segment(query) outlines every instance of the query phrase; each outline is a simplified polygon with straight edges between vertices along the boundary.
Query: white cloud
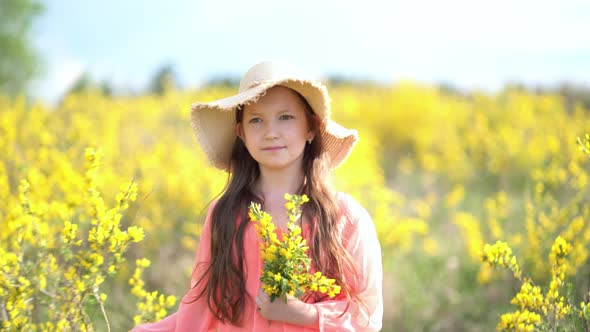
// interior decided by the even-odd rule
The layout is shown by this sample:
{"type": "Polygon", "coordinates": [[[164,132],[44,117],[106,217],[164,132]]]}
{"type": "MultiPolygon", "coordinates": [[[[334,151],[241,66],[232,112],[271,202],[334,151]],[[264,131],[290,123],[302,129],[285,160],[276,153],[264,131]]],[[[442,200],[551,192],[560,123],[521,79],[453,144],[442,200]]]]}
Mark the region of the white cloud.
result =
{"type": "Polygon", "coordinates": [[[80,77],[85,70],[85,66],[82,60],[72,56],[62,55],[63,56],[53,57],[47,61],[47,74],[42,78],[33,82],[32,87],[32,95],[45,101],[51,104],[55,104],[72,84],[80,77]]]}

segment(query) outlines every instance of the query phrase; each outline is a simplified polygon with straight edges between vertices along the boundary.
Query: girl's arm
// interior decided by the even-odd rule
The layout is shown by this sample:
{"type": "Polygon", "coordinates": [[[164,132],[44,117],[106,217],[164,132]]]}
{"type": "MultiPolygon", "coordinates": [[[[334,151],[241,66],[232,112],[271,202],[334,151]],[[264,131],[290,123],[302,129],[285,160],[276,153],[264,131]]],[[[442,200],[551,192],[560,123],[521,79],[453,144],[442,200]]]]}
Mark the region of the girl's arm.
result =
{"type": "Polygon", "coordinates": [[[346,246],[359,273],[359,283],[355,288],[359,291],[359,295],[367,305],[366,309],[355,301],[351,302],[347,311],[342,315],[347,305],[347,300],[334,300],[324,301],[313,304],[318,311],[318,326],[320,331],[379,331],[382,327],[383,306],[382,289],[382,280],[383,276],[381,248],[372,219],[366,210],[351,197],[341,193],[351,218],[351,224],[345,227],[343,237],[348,240],[346,246]]]}
{"type": "Polygon", "coordinates": [[[159,322],[143,324],[133,328],[130,332],[186,332],[213,331],[215,328],[215,321],[214,317],[210,311],[205,297],[200,298],[196,301],[194,301],[196,295],[205,287],[204,283],[199,284],[198,287],[194,287],[199,276],[206,268],[210,260],[211,226],[211,216],[215,202],[210,205],[204,225],[201,234],[197,251],[191,279],[191,288],[182,299],[177,312],[170,315],[159,322]]]}

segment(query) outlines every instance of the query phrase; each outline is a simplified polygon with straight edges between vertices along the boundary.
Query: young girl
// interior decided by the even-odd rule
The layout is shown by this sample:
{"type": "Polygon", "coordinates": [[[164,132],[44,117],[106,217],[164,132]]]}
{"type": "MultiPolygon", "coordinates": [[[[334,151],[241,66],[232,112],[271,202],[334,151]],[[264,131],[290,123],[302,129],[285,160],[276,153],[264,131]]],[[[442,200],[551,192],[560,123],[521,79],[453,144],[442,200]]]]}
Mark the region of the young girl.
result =
{"type": "Polygon", "coordinates": [[[192,104],[191,125],[211,164],[230,173],[229,181],[221,197],[210,205],[202,233],[191,279],[191,288],[183,298],[177,312],[158,322],[134,327],[133,332],[164,331],[375,331],[381,330],[383,309],[381,249],[371,217],[353,198],[346,194],[332,192],[326,181],[328,173],[344,161],[357,141],[357,132],[340,126],[330,119],[330,99],[325,85],[308,79],[288,65],[275,62],[262,62],[250,68],[241,81],[238,95],[207,103],[192,104]],[[334,298],[328,298],[319,293],[308,293],[301,300],[290,295],[287,302],[278,299],[272,302],[263,290],[259,278],[263,268],[257,233],[247,214],[249,202],[256,201],[271,215],[279,233],[284,231],[288,220],[284,197],[285,193],[306,194],[310,200],[304,206],[301,221],[302,234],[309,246],[308,253],[312,260],[312,272],[320,271],[341,286],[341,293],[334,298]]]}

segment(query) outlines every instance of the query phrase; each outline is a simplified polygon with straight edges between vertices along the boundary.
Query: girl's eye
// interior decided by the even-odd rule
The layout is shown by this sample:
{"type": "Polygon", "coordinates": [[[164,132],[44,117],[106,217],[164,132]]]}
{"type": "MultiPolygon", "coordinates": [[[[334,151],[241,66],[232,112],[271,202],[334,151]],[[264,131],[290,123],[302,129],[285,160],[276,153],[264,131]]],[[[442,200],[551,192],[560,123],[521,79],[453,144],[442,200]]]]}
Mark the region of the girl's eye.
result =
{"type": "Polygon", "coordinates": [[[295,118],[291,115],[283,115],[281,116],[280,117],[281,120],[287,120],[295,118]]]}
{"type": "Polygon", "coordinates": [[[249,123],[257,123],[261,121],[261,119],[259,118],[253,118],[249,120],[249,123]]]}

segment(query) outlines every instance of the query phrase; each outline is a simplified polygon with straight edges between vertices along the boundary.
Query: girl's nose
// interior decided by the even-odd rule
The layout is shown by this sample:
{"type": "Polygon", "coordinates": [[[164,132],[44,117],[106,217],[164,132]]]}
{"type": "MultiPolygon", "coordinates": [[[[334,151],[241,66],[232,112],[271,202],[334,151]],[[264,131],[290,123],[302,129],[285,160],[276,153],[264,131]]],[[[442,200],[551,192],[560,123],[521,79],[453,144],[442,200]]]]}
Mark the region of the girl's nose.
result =
{"type": "Polygon", "coordinates": [[[274,124],[270,122],[267,122],[264,129],[265,131],[265,136],[264,134],[265,139],[276,139],[278,136],[278,130],[277,125],[274,124]]]}

